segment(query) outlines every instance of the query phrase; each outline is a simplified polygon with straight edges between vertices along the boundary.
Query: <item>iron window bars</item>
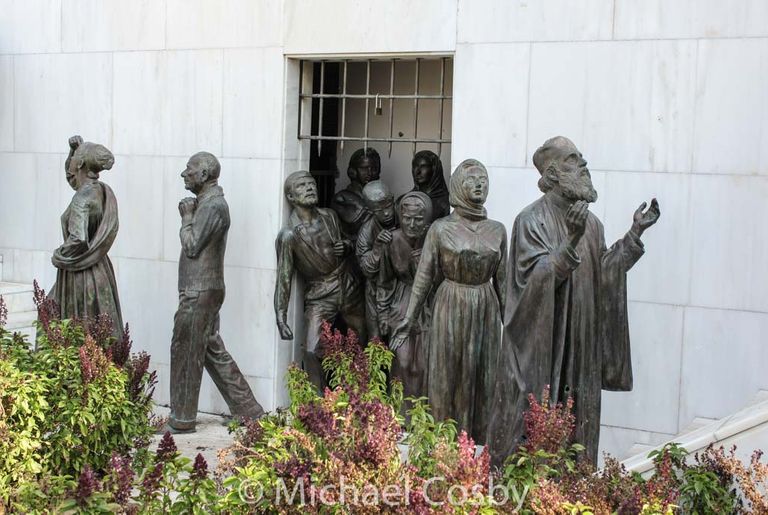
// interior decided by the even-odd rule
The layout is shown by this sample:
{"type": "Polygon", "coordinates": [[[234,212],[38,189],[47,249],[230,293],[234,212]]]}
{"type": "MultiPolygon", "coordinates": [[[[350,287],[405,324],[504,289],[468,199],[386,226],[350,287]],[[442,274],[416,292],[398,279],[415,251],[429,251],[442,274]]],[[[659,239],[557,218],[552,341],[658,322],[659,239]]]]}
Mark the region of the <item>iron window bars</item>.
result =
{"type": "Polygon", "coordinates": [[[438,156],[441,154],[443,144],[450,144],[451,140],[442,137],[445,100],[452,100],[452,95],[446,95],[445,87],[446,79],[446,63],[450,57],[408,59],[402,58],[378,59],[320,59],[320,93],[304,93],[304,79],[305,63],[311,65],[318,61],[300,60],[299,85],[298,140],[318,140],[318,155],[321,150],[323,141],[339,142],[342,152],[346,141],[363,142],[365,149],[369,142],[382,142],[389,143],[389,152],[391,156],[393,143],[413,143],[413,154],[418,143],[439,144],[438,156]],[[418,138],[419,116],[419,100],[439,100],[439,138],[418,138]],[[413,138],[393,137],[394,115],[394,100],[413,100],[413,138]],[[423,60],[440,60],[440,95],[419,94],[420,67],[423,60]],[[389,137],[369,137],[369,107],[372,100],[376,102],[375,107],[380,108],[380,101],[389,99],[389,137]],[[364,131],[363,135],[346,135],[346,119],[347,99],[365,99],[364,131]],[[325,99],[341,99],[341,117],[340,136],[322,134],[323,120],[323,104],[325,99]],[[395,94],[395,64],[397,62],[415,62],[414,94],[395,94]],[[390,63],[390,83],[389,94],[372,94],[370,90],[371,68],[371,61],[390,63]],[[366,62],[365,94],[347,94],[348,66],[350,62],[366,62]],[[314,102],[314,98],[319,100],[319,119],[317,134],[303,134],[302,119],[305,101],[314,102]],[[327,62],[340,63],[342,70],[341,93],[323,93],[327,62]]]}

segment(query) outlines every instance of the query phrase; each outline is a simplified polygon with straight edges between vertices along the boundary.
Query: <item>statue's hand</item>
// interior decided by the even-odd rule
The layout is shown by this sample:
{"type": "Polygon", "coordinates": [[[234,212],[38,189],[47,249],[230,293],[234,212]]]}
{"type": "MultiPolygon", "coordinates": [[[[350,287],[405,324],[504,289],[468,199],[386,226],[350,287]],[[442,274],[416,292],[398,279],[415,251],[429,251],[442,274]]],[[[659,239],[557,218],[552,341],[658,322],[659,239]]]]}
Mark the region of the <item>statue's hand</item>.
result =
{"type": "Polygon", "coordinates": [[[183,217],[190,216],[195,212],[197,205],[196,199],[191,197],[187,197],[182,199],[179,203],[178,207],[180,215],[183,217]]]}
{"type": "Polygon", "coordinates": [[[343,257],[346,253],[346,249],[345,245],[343,241],[338,241],[334,243],[333,248],[333,254],[338,257],[343,257]]]}
{"type": "Polygon", "coordinates": [[[285,321],[279,320],[278,319],[277,323],[281,339],[286,340],[293,340],[293,334],[291,329],[285,321]]]}
{"type": "Polygon", "coordinates": [[[660,210],[658,202],[656,198],[653,198],[650,206],[644,213],[647,203],[643,202],[635,212],[633,216],[633,222],[631,231],[639,238],[647,228],[655,224],[658,220],[660,216],[660,210]]]}
{"type": "Polygon", "coordinates": [[[576,202],[571,206],[566,214],[566,225],[568,229],[568,233],[570,245],[575,248],[584,234],[586,226],[586,222],[588,214],[588,202],[580,200],[576,202]]]}
{"type": "Polygon", "coordinates": [[[392,336],[390,340],[389,346],[392,351],[397,350],[408,338],[410,334],[411,330],[411,321],[406,317],[392,332],[392,336]]]}
{"type": "Polygon", "coordinates": [[[403,345],[408,339],[408,334],[399,334],[401,335],[394,336],[390,339],[389,346],[390,350],[395,351],[403,345]]]}
{"type": "Polygon", "coordinates": [[[421,257],[422,253],[422,249],[418,248],[411,251],[411,259],[416,263],[418,263],[421,257]]]}
{"type": "Polygon", "coordinates": [[[75,150],[83,143],[83,139],[82,137],[78,135],[73,135],[75,136],[70,137],[68,141],[69,146],[71,150],[75,150]]]}
{"type": "Polygon", "coordinates": [[[392,233],[386,229],[382,229],[379,233],[376,241],[382,244],[389,244],[392,240],[392,233]]]}

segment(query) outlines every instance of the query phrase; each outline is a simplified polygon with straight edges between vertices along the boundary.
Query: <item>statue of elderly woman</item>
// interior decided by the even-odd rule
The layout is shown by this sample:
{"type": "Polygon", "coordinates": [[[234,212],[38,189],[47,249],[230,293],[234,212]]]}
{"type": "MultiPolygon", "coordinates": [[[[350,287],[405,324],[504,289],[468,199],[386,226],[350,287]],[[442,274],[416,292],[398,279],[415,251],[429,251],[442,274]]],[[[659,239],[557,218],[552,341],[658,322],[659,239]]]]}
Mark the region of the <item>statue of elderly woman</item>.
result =
{"type": "Polygon", "coordinates": [[[52,263],[58,269],[56,282],[49,296],[59,304],[61,318],[92,318],[106,313],[113,322],[113,337],[122,337],[122,319],[116,281],[112,265],[107,255],[118,233],[118,212],[116,198],[110,187],[99,180],[100,172],[111,169],[114,163],[114,155],[102,145],[83,141],[79,135],[69,139],[70,152],[65,164],[66,180],[76,192],[61,218],[64,243],[53,252],[52,263]]]}
{"type": "Polygon", "coordinates": [[[454,210],[449,216],[435,221],[427,233],[405,317],[394,333],[392,347],[396,349],[405,343],[416,328],[416,322],[434,284],[442,279],[435,293],[431,324],[427,339],[429,360],[427,388],[435,419],[452,418],[478,442],[484,444],[494,383],[494,372],[501,339],[501,322],[504,309],[507,242],[503,223],[488,219],[484,205],[488,192],[488,175],[484,165],[473,159],[467,159],[459,165],[450,178],[449,201],[454,210]]]}
{"type": "MultiPolygon", "coordinates": [[[[412,173],[414,185],[413,191],[419,191],[428,195],[431,201],[433,214],[433,219],[441,218],[449,215],[450,211],[449,194],[443,174],[443,167],[438,155],[429,150],[423,150],[416,153],[412,160],[412,173]]],[[[403,195],[398,200],[398,204],[402,201],[403,195]]]]}
{"type": "MultiPolygon", "coordinates": [[[[432,202],[427,194],[417,191],[412,191],[403,195],[398,206],[398,216],[400,220],[400,228],[392,231],[391,241],[382,251],[376,295],[376,302],[381,336],[388,336],[392,328],[400,324],[405,317],[426,234],[432,219],[432,202]]],[[[420,315],[414,320],[410,337],[394,350],[395,358],[392,367],[392,376],[402,380],[405,397],[426,397],[426,375],[428,358],[427,338],[432,312],[434,289],[430,289],[420,315]]]]}

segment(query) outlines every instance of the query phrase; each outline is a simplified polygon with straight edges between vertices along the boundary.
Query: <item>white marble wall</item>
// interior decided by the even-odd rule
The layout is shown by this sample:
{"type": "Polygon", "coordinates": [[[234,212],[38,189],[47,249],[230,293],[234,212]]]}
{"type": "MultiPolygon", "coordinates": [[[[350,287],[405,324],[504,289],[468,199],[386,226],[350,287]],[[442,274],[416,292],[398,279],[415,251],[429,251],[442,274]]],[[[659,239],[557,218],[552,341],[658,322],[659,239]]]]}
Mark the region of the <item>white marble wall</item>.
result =
{"type": "Polygon", "coordinates": [[[571,137],[585,154],[602,197],[592,209],[604,220],[608,240],[619,238],[629,227],[634,207],[654,195],[660,200],[663,215],[659,224],[645,235],[647,254],[630,273],[629,288],[635,388],[631,393],[604,393],[602,449],[621,454],[635,443],[655,444],[680,432],[696,417],[722,418],[750,401],[759,389],[767,386],[765,337],[768,318],[765,263],[768,258],[768,241],[763,225],[768,197],[765,130],[768,88],[768,9],[764,2],[599,0],[529,2],[497,0],[459,0],[456,58],[453,163],[471,155],[493,166],[489,213],[510,225],[517,211],[538,196],[530,156],[545,139],[558,133],[571,137]]]}
{"type": "MultiPolygon", "coordinates": [[[[282,220],[284,68],[281,2],[140,0],[131,3],[118,0],[3,0],[0,24],[0,168],[3,180],[0,192],[0,252],[4,260],[4,279],[28,282],[35,278],[48,289],[56,277],[50,262],[51,250],[60,244],[61,234],[58,219],[72,195],[62,176],[68,137],[74,133],[106,145],[116,154],[116,166],[101,176],[114,189],[120,204],[120,232],[111,253],[119,285],[124,318],[130,325],[135,348],[149,351],[161,376],[156,400],[167,403],[170,337],[177,300],[176,284],[179,250],[177,201],[186,195],[180,175],[189,155],[201,149],[219,155],[222,165],[221,182],[230,206],[232,220],[225,270],[227,297],[222,312],[222,337],[250,382],[259,401],[271,410],[284,398],[282,379],[286,358],[279,355],[271,301],[275,275],[274,239],[282,220]]],[[[207,376],[200,397],[200,409],[217,412],[227,408],[207,376]]]]}
{"type": "MultiPolygon", "coordinates": [[[[680,431],[695,417],[722,417],[746,403],[759,388],[768,388],[764,336],[768,331],[768,242],[762,221],[768,216],[768,30],[768,8],[763,0],[665,2],[661,0],[428,0],[419,2],[342,0],[3,0],[0,22],[0,251],[5,279],[53,281],[49,252],[59,243],[58,217],[71,194],[61,176],[67,137],[75,133],[108,145],[118,157],[116,167],[102,177],[117,190],[121,209],[121,231],[112,253],[121,290],[125,319],[132,324],[136,347],[150,350],[161,373],[160,401],[167,400],[168,349],[174,308],[178,248],[176,202],[184,193],[178,175],[188,154],[204,148],[222,157],[222,178],[233,216],[227,263],[228,296],[222,314],[222,334],[264,404],[270,408],[285,401],[281,376],[296,347],[276,339],[271,304],[275,265],[272,243],[287,211],[281,196],[282,176],[306,162],[306,154],[295,140],[297,71],[291,58],[306,55],[454,55],[452,163],[474,156],[487,164],[491,174],[490,216],[510,225],[518,211],[539,196],[530,155],[546,138],[558,134],[570,136],[587,156],[601,199],[592,208],[604,221],[608,239],[619,238],[630,225],[633,208],[653,195],[658,196],[664,217],[645,237],[648,253],[631,273],[629,288],[636,385],[635,392],[604,394],[604,449],[621,452],[636,442],[652,444],[680,431]]],[[[223,411],[224,404],[207,381],[200,407],[223,411]]]]}

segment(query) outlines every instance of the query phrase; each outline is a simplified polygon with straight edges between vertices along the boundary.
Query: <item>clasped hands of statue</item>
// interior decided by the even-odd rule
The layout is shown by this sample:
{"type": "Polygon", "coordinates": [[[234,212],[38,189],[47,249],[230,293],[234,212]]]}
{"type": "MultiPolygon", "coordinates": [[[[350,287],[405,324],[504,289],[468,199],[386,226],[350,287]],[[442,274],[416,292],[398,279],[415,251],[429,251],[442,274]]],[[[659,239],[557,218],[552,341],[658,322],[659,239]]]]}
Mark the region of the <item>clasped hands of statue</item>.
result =
{"type": "MultiPolygon", "coordinates": [[[[566,224],[568,231],[568,244],[574,251],[585,232],[589,203],[580,199],[571,205],[566,215],[566,224]]],[[[657,199],[653,197],[649,208],[647,202],[643,202],[633,214],[633,221],[630,231],[638,240],[645,230],[653,225],[659,220],[660,210],[657,199]]],[[[400,324],[393,331],[389,346],[394,351],[406,342],[413,329],[413,322],[408,318],[404,318],[400,324]]]]}
{"type": "Polygon", "coordinates": [[[197,199],[193,197],[187,197],[182,199],[179,203],[178,208],[183,222],[189,220],[196,210],[197,206],[197,199]]]}

